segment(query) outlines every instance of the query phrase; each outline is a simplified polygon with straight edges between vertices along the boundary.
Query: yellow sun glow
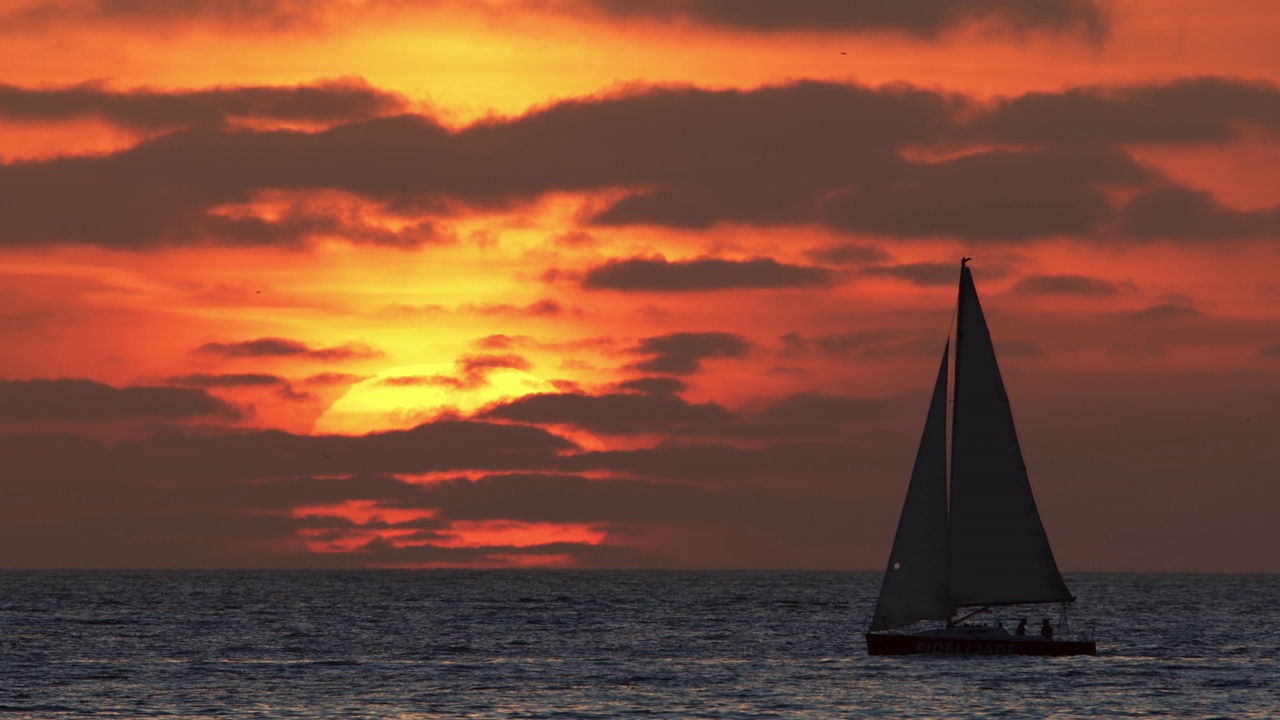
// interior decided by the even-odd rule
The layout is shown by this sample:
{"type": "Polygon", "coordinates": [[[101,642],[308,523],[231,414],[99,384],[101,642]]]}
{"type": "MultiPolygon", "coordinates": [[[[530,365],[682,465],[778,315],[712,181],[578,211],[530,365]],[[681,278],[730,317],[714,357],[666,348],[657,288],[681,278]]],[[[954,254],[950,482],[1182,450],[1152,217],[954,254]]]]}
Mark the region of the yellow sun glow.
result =
{"type": "Polygon", "coordinates": [[[525,371],[513,368],[494,368],[477,377],[457,376],[457,366],[451,363],[431,363],[395,367],[381,372],[354,385],[316,420],[314,431],[320,433],[354,434],[380,430],[409,428],[447,412],[468,414],[488,404],[529,394],[556,392],[553,385],[525,371]]]}

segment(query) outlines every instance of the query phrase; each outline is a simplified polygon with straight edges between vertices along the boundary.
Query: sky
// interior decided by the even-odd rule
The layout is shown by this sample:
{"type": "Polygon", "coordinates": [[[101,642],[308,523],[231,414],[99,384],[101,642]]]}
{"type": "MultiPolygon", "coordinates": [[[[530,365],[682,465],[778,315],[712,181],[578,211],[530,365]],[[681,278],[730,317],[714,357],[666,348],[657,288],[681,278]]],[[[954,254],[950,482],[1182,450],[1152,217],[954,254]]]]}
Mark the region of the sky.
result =
{"type": "Polygon", "coordinates": [[[0,568],[745,568],[881,570],[885,563],[955,304],[960,258],[967,255],[993,334],[1036,499],[1060,567],[1067,571],[1280,572],[1280,161],[1280,7],[1268,0],[845,0],[188,0],[5,0],[0,10],[0,568]]]}

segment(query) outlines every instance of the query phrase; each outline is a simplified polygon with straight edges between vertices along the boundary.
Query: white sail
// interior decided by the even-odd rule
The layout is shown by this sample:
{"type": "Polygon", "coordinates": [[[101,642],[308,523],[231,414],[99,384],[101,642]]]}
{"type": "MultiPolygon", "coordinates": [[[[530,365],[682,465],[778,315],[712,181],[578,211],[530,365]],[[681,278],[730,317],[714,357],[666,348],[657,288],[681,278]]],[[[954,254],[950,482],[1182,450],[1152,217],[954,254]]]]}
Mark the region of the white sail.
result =
{"type": "Polygon", "coordinates": [[[877,605],[870,630],[885,630],[897,628],[922,620],[939,620],[949,618],[956,609],[949,590],[946,469],[946,405],[949,342],[943,355],[938,375],[877,605]]]}
{"type": "Polygon", "coordinates": [[[951,593],[958,606],[1070,601],[1072,597],[1059,573],[1043,527],[1029,483],[1010,408],[988,330],[969,269],[962,266],[956,338],[956,374],[953,417],[950,513],[951,593]]]}

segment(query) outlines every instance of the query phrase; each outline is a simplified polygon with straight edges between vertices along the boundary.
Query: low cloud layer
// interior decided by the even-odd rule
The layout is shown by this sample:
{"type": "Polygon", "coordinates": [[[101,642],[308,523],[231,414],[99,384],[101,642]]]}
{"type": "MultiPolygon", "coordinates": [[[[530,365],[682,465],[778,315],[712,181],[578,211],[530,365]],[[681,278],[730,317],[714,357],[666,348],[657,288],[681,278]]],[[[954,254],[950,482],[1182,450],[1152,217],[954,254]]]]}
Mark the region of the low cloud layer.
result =
{"type": "Polygon", "coordinates": [[[218,356],[230,359],[253,358],[301,358],[315,360],[330,361],[377,357],[381,356],[381,352],[375,348],[359,343],[350,343],[338,346],[316,348],[300,341],[284,338],[267,337],[247,341],[225,342],[211,342],[197,347],[194,351],[200,354],[218,356]]]}
{"type": "MultiPolygon", "coordinates": [[[[1168,84],[1030,94],[992,103],[910,86],[867,87],[806,81],[742,91],[660,86],[563,101],[514,118],[490,118],[453,132],[429,117],[405,115],[344,123],[319,132],[232,130],[206,127],[175,132],[103,157],[64,158],[0,165],[0,245],[83,243],[125,247],[199,243],[296,244],[316,235],[407,247],[440,240],[439,217],[457,203],[484,206],[531,200],[556,192],[587,193],[623,188],[623,195],[585,217],[598,226],[652,225],[696,230],[727,222],[763,226],[816,224],[844,233],[908,239],[940,237],[1006,242],[1058,237],[1101,237],[1113,242],[1155,239],[1259,238],[1275,235],[1280,209],[1238,210],[1216,201],[1207,191],[1178,184],[1136,161],[1119,143],[1222,143],[1251,132],[1280,133],[1280,89],[1266,83],[1202,77],[1168,84]],[[395,230],[378,219],[298,209],[276,218],[229,215],[217,209],[251,202],[264,191],[340,190],[414,222],[395,230]],[[1030,134],[1036,118],[1051,111],[1080,115],[1088,131],[1030,134]],[[972,144],[972,151],[940,159],[919,159],[904,153],[910,147],[953,148],[972,144]],[[1182,118],[1176,129],[1141,120],[1147,116],[1182,118]],[[1123,203],[1113,198],[1116,189],[1135,196],[1123,203]]],[[[598,266],[587,277],[587,287],[670,289],[712,286],[796,285],[823,282],[823,270],[758,261],[628,259],[598,266]]]]}
{"type": "Polygon", "coordinates": [[[631,352],[652,357],[633,363],[631,367],[648,373],[682,375],[692,374],[700,371],[704,360],[715,358],[734,358],[746,355],[751,345],[741,336],[720,332],[681,332],[667,335],[643,338],[631,352]]]}
{"type": "Polygon", "coordinates": [[[0,380],[0,420],[99,420],[129,418],[142,419],[172,420],[202,417],[230,420],[240,418],[240,412],[237,408],[208,394],[205,390],[170,387],[130,386],[119,388],[85,379],[35,379],[31,380],[0,380]]]}
{"type": "Polygon", "coordinates": [[[1022,278],[1014,285],[1013,290],[1018,293],[1034,295],[1070,295],[1090,297],[1108,297],[1116,295],[1123,290],[1131,290],[1135,289],[1132,283],[1127,281],[1116,281],[1081,275],[1035,275],[1022,278]]]}
{"type": "Polygon", "coordinates": [[[165,91],[149,88],[114,90],[99,84],[88,84],[57,88],[27,88],[0,83],[0,119],[31,122],[95,119],[131,130],[150,132],[200,126],[220,126],[234,120],[281,121],[323,125],[395,114],[406,111],[407,101],[399,95],[376,89],[360,78],[322,81],[298,86],[244,86],[185,91],[165,91]]]}
{"type": "MultiPolygon", "coordinates": [[[[764,32],[803,31],[829,33],[892,32],[927,38],[975,24],[1015,34],[1033,32],[1079,34],[1100,41],[1108,32],[1108,19],[1096,0],[920,0],[908,6],[889,0],[791,0],[782,4],[768,0],[650,0],[641,4],[619,0],[474,0],[469,9],[493,18],[503,13],[524,13],[545,18],[558,16],[603,20],[612,23],[635,21],[695,24],[718,28],[764,32]]],[[[191,0],[180,5],[132,0],[62,0],[52,5],[19,6],[0,15],[0,27],[37,28],[59,21],[81,24],[103,24],[143,31],[162,31],[176,26],[205,25],[248,32],[279,34],[314,34],[333,30],[338,24],[373,19],[402,23],[422,20],[422,14],[439,8],[440,2],[423,2],[410,5],[386,0],[311,0],[191,0]]]]}
{"type": "Polygon", "coordinates": [[[843,2],[824,0],[789,0],[785,3],[766,0],[650,0],[641,4],[624,0],[565,0],[559,6],[585,13],[597,13],[612,19],[694,23],[731,29],[764,32],[801,31],[831,33],[854,32],[896,32],[929,38],[974,23],[988,23],[1013,32],[1081,33],[1099,39],[1107,32],[1107,17],[1093,0],[1052,0],[1048,2],[1021,2],[1014,0],[921,0],[907,4],[890,0],[847,0],[843,2]]]}
{"type": "Polygon", "coordinates": [[[740,261],[706,258],[684,261],[669,261],[660,256],[649,258],[635,258],[608,261],[587,271],[583,283],[586,289],[609,289],[627,291],[679,292],[741,288],[774,288],[822,286],[831,284],[833,273],[823,268],[783,264],[769,258],[757,258],[740,261]]]}

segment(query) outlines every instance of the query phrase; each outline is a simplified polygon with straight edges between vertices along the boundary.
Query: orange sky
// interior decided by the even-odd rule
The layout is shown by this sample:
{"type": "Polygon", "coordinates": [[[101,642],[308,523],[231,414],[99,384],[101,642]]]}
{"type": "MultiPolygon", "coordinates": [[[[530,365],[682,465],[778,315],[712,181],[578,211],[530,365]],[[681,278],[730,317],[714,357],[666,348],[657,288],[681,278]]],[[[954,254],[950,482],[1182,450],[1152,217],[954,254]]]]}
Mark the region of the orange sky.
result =
{"type": "Polygon", "coordinates": [[[4,470],[0,567],[539,567],[878,568],[885,560],[953,305],[959,256],[970,256],[1017,417],[1034,488],[1060,565],[1066,570],[1277,571],[1280,413],[1280,11],[1271,2],[1151,0],[940,3],[908,13],[873,0],[743,5],[707,0],[639,5],[596,0],[401,3],[351,0],[160,4],[113,0],[10,2],[0,9],[0,453],[4,470]]]}

